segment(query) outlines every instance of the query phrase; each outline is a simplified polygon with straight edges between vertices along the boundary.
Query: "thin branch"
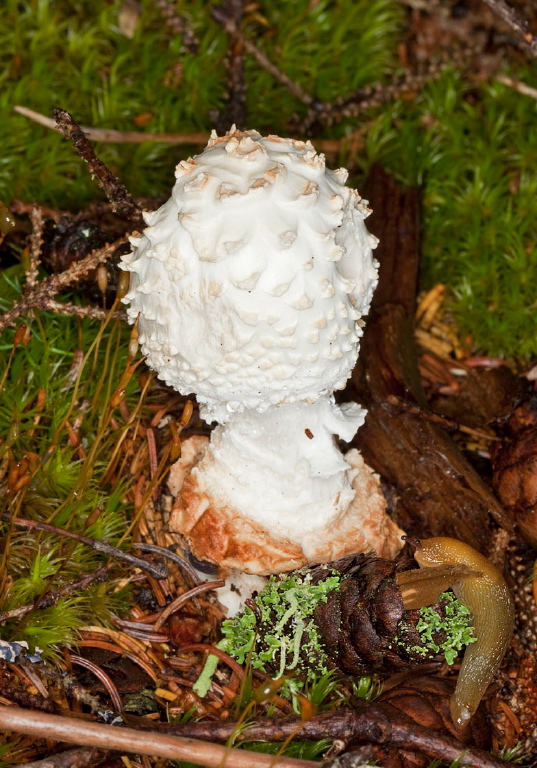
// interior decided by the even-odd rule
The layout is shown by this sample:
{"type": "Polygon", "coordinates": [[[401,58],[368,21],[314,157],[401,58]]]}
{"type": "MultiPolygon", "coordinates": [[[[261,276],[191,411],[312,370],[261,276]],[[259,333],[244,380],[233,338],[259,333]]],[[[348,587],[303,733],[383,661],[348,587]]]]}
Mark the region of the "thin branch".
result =
{"type": "Polygon", "coordinates": [[[38,521],[19,518],[10,519],[9,514],[5,513],[0,516],[3,521],[33,529],[46,531],[60,536],[66,538],[72,539],[89,547],[96,551],[115,559],[121,560],[149,574],[155,579],[160,580],[167,578],[170,575],[167,567],[164,563],[155,564],[133,555],[118,548],[101,541],[88,538],[88,537],[38,521]]]}
{"type": "MultiPolygon", "coordinates": [[[[155,141],[172,144],[183,145],[189,145],[206,144],[209,138],[208,133],[178,134],[131,131],[123,132],[110,129],[101,129],[85,126],[80,126],[87,139],[105,143],[140,143],[148,141],[155,141]]],[[[57,126],[56,121],[40,113],[20,105],[15,105],[14,111],[50,129],[61,132],[57,126]]]]}
{"type": "Polygon", "coordinates": [[[29,252],[30,258],[30,263],[26,273],[26,280],[25,291],[32,289],[36,286],[38,274],[38,269],[41,256],[41,250],[43,242],[43,236],[44,218],[42,209],[38,205],[33,205],[30,215],[32,226],[32,234],[30,238],[29,252]]]}
{"type": "MultiPolygon", "coordinates": [[[[205,145],[210,137],[207,133],[187,134],[153,133],[130,131],[123,132],[109,129],[103,129],[81,126],[88,139],[105,143],[141,143],[147,141],[155,141],[177,145],[205,145]]],[[[350,137],[344,137],[340,139],[316,139],[312,140],[318,150],[327,153],[338,154],[341,149],[348,141],[350,137]]],[[[15,106],[14,110],[40,124],[55,131],[59,130],[53,120],[35,111],[22,106],[15,106]]],[[[14,212],[25,212],[23,203],[16,202],[17,209],[12,205],[14,212]]],[[[56,213],[51,209],[44,212],[53,217],[56,213]]]]}
{"type": "MultiPolygon", "coordinates": [[[[236,742],[266,741],[273,742],[283,741],[292,734],[296,740],[340,739],[347,743],[353,740],[417,752],[431,759],[440,759],[449,762],[460,760],[460,765],[475,768],[507,768],[508,764],[482,750],[466,746],[450,735],[442,734],[413,722],[388,704],[373,704],[360,700],[354,710],[346,709],[325,712],[301,723],[300,719],[295,717],[274,718],[266,717],[253,722],[235,738],[236,742]]],[[[198,723],[147,725],[151,728],[188,737],[224,742],[236,731],[236,722],[208,721],[198,723]]]]}
{"type": "Polygon", "coordinates": [[[537,36],[530,31],[527,21],[520,18],[514,9],[503,0],[483,0],[491,9],[516,35],[520,47],[532,56],[537,58],[537,36]]]}
{"type": "Polygon", "coordinates": [[[10,309],[0,316],[0,334],[7,327],[14,324],[17,319],[32,309],[47,309],[49,303],[55,295],[83,277],[100,263],[112,257],[119,246],[127,242],[127,237],[122,237],[112,243],[94,251],[80,261],[74,263],[66,270],[43,279],[32,289],[25,294],[20,300],[14,303],[10,309]]]}
{"type": "Polygon", "coordinates": [[[198,574],[191,564],[175,553],[165,548],[143,542],[135,542],[132,546],[136,549],[157,554],[165,558],[169,559],[177,565],[181,571],[183,575],[189,579],[193,586],[197,586],[202,583],[198,574]]]}
{"type": "Polygon", "coordinates": [[[16,732],[39,738],[119,751],[123,754],[138,754],[177,760],[189,761],[207,768],[218,768],[225,763],[227,768],[318,768],[318,763],[281,756],[277,757],[269,755],[230,748],[201,741],[158,733],[146,732],[89,722],[79,719],[54,715],[3,706],[0,709],[0,729],[16,732]]]}
{"type": "Polygon", "coordinates": [[[302,89],[300,85],[292,80],[274,64],[271,62],[267,56],[242,34],[234,20],[228,17],[226,13],[222,12],[222,8],[217,6],[210,9],[211,15],[223,28],[226,32],[240,42],[248,53],[253,56],[259,65],[264,69],[279,83],[284,87],[296,98],[308,106],[313,106],[315,100],[302,89]]]}
{"type": "Polygon", "coordinates": [[[355,118],[365,111],[376,108],[389,101],[395,100],[410,92],[421,91],[429,83],[439,78],[446,68],[453,65],[464,66],[474,56],[479,52],[473,44],[463,47],[449,58],[444,57],[438,61],[434,61],[428,66],[426,71],[421,73],[409,73],[387,84],[378,83],[359,88],[345,98],[340,98],[333,103],[314,103],[305,118],[295,116],[291,122],[292,130],[302,133],[311,133],[313,126],[330,126],[344,119],[355,118]]]}
{"type": "Polygon", "coordinates": [[[513,89],[522,94],[537,100],[537,89],[529,86],[523,82],[519,80],[502,74],[498,74],[495,79],[499,82],[513,89]]]}
{"type": "Polygon", "coordinates": [[[56,604],[61,598],[85,589],[94,583],[102,583],[106,581],[110,578],[110,573],[109,568],[105,565],[88,574],[78,581],[68,584],[57,590],[46,593],[34,603],[22,606],[0,614],[0,624],[12,618],[19,618],[31,612],[37,608],[42,609],[56,604]]]}
{"type": "Polygon", "coordinates": [[[104,320],[110,317],[121,320],[126,320],[127,316],[125,311],[117,310],[111,312],[95,306],[89,305],[76,305],[69,302],[64,303],[53,299],[44,299],[40,307],[41,310],[54,312],[68,316],[73,316],[98,320],[104,320]]]}
{"type": "Polygon", "coordinates": [[[112,204],[114,212],[131,220],[137,224],[143,222],[140,209],[125,186],[119,180],[96,155],[94,150],[84,132],[69,113],[62,109],[54,109],[53,114],[57,125],[66,138],[71,140],[77,153],[88,165],[90,173],[95,177],[99,186],[105,193],[108,199],[112,204]]]}

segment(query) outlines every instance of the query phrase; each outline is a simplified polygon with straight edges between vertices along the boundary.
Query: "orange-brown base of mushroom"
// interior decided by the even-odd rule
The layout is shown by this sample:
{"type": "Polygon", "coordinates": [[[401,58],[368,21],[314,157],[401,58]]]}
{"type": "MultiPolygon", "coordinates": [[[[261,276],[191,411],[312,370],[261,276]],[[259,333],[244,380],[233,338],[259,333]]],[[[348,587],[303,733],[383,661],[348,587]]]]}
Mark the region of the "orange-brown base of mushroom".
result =
{"type": "Polygon", "coordinates": [[[402,532],[385,512],[385,501],[380,491],[376,475],[365,464],[357,451],[351,451],[345,457],[353,470],[352,488],[356,491],[354,499],[347,509],[325,527],[305,532],[299,543],[281,537],[235,510],[224,500],[212,497],[204,488],[200,488],[197,476],[191,472],[201,459],[208,442],[207,438],[195,436],[183,443],[181,459],[172,467],[169,484],[176,499],[170,519],[170,530],[186,537],[194,555],[201,560],[210,560],[225,568],[232,568],[254,574],[270,574],[288,571],[308,565],[330,562],[346,555],[367,552],[391,559],[400,549],[402,532]]]}

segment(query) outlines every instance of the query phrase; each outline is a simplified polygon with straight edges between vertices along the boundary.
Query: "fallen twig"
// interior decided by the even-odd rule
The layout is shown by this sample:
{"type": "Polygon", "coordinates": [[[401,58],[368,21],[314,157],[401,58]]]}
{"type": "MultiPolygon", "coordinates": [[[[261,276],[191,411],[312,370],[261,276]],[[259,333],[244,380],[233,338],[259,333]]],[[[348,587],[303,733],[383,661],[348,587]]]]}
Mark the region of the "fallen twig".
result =
{"type": "MultiPolygon", "coordinates": [[[[452,736],[442,734],[413,722],[390,706],[360,701],[354,710],[344,709],[322,713],[302,723],[299,730],[300,719],[296,717],[273,718],[265,717],[250,723],[247,729],[236,735],[235,742],[248,742],[259,741],[278,742],[283,741],[292,733],[297,740],[341,739],[347,743],[354,740],[418,752],[432,759],[451,761],[460,760],[459,765],[475,768],[506,768],[508,764],[482,750],[466,746],[452,736]]],[[[236,722],[206,721],[197,723],[148,725],[149,728],[186,737],[205,739],[225,743],[236,729],[236,722]]]]}
{"type": "MultiPolygon", "coordinates": [[[[122,237],[114,242],[92,252],[81,261],[73,262],[69,268],[63,272],[52,275],[43,279],[28,291],[24,295],[19,301],[14,302],[10,309],[0,316],[0,334],[7,327],[14,324],[17,319],[26,314],[32,309],[36,309],[63,312],[67,306],[66,314],[81,314],[73,311],[74,305],[65,305],[54,301],[53,297],[63,290],[83,277],[100,263],[105,261],[113,256],[119,246],[127,242],[127,237],[122,237]]],[[[85,311],[83,316],[94,316],[85,311]]]]}
{"type": "Polygon", "coordinates": [[[240,41],[245,50],[254,58],[260,66],[264,69],[281,85],[288,90],[289,93],[308,106],[314,105],[314,99],[301,88],[301,86],[290,78],[283,72],[253,43],[244,36],[233,19],[223,10],[221,6],[212,7],[210,12],[213,19],[218,22],[229,35],[240,41]]]}
{"type": "Polygon", "coordinates": [[[527,21],[519,17],[515,10],[508,5],[504,0],[483,0],[491,9],[510,29],[516,33],[520,47],[532,56],[537,58],[537,37],[529,29],[527,21]]]}
{"type": "Polygon", "coordinates": [[[176,564],[177,564],[183,575],[187,577],[193,586],[197,586],[202,583],[198,574],[190,563],[175,553],[166,548],[143,542],[136,542],[132,545],[135,549],[156,554],[169,559],[176,564]]]}
{"type": "Polygon", "coordinates": [[[39,598],[36,603],[32,603],[28,605],[24,605],[0,614],[0,624],[12,618],[18,618],[31,612],[37,608],[42,609],[48,607],[57,603],[59,599],[87,588],[94,583],[102,583],[106,581],[110,578],[110,570],[105,564],[93,572],[88,574],[78,581],[68,584],[61,588],[52,592],[48,592],[39,598]]]}
{"type": "Polygon", "coordinates": [[[12,522],[12,524],[49,532],[63,537],[72,539],[89,547],[98,552],[123,561],[149,574],[155,579],[160,580],[168,578],[169,574],[167,566],[162,563],[152,563],[99,540],[91,539],[85,536],[38,521],[20,518],[11,519],[8,513],[1,514],[1,519],[6,522],[12,522]]]}
{"type": "Polygon", "coordinates": [[[119,180],[96,155],[84,132],[69,113],[62,109],[54,109],[53,114],[57,125],[66,138],[71,140],[75,149],[79,155],[88,165],[90,172],[96,179],[99,186],[105,193],[115,212],[131,220],[137,224],[143,222],[140,209],[125,186],[119,180]]]}
{"type": "MultiPolygon", "coordinates": [[[[147,141],[157,141],[165,143],[194,145],[199,144],[206,145],[209,135],[205,133],[185,134],[155,133],[135,131],[129,131],[123,132],[110,129],[101,129],[85,126],[80,126],[87,139],[107,143],[141,143],[147,141]]],[[[17,104],[13,109],[18,113],[25,116],[37,123],[55,131],[62,132],[54,120],[36,111],[17,104]]]]}
{"type": "Polygon", "coordinates": [[[518,92],[522,94],[530,97],[537,100],[537,89],[529,86],[523,82],[519,80],[499,73],[496,77],[497,81],[507,86],[512,88],[518,92]]]}
{"type": "MultiPolygon", "coordinates": [[[[109,129],[101,129],[81,125],[81,129],[89,140],[107,143],[141,143],[147,141],[153,141],[178,145],[205,145],[209,137],[207,133],[187,134],[141,132],[135,131],[120,131],[109,129]]],[[[316,148],[320,151],[337,155],[343,147],[348,144],[356,132],[340,139],[313,139],[316,148]]],[[[23,106],[17,105],[13,110],[52,130],[58,131],[55,121],[42,114],[23,106]]],[[[52,215],[54,211],[45,209],[46,215],[52,215]]],[[[22,209],[25,204],[17,203],[18,209],[22,209]]],[[[15,208],[14,213],[19,211],[15,208]]]]}
{"type": "Polygon", "coordinates": [[[16,732],[50,740],[67,742],[100,749],[117,751],[192,762],[210,768],[218,768],[225,763],[227,768],[315,768],[319,763],[280,756],[276,757],[269,755],[230,748],[202,741],[157,733],[150,733],[129,728],[122,728],[89,722],[79,719],[54,715],[3,706],[0,709],[0,728],[7,731],[16,732]]]}

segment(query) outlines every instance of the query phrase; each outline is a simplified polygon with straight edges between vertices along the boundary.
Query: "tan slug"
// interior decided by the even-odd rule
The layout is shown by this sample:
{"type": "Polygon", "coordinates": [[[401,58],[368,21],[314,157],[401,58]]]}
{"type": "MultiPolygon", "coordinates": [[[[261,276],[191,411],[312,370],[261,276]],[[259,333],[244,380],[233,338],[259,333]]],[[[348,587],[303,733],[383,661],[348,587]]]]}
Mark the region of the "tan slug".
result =
{"type": "Polygon", "coordinates": [[[460,541],[446,537],[437,537],[426,539],[409,541],[415,548],[414,556],[420,567],[420,571],[408,571],[398,574],[397,581],[402,593],[404,607],[408,610],[427,606],[436,603],[441,592],[450,587],[463,604],[470,610],[472,623],[477,641],[466,647],[455,691],[451,699],[451,716],[455,724],[462,726],[471,718],[494,677],[511,640],[514,627],[514,604],[507,585],[500,571],[485,557],[470,546],[460,541]]]}

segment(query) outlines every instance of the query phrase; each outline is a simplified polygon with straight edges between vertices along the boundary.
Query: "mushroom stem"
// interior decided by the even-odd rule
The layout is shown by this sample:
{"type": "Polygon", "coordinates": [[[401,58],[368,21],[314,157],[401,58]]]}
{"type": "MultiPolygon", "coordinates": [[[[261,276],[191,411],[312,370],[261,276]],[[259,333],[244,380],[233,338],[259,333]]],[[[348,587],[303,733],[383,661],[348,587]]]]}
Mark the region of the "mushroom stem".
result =
{"type": "MultiPolygon", "coordinates": [[[[386,528],[386,544],[390,547],[392,529],[399,531],[384,515],[384,500],[378,488],[378,480],[361,461],[356,451],[352,451],[345,457],[338,448],[335,436],[349,441],[363,422],[366,412],[354,402],[339,407],[328,393],[314,403],[300,402],[272,407],[261,413],[251,410],[233,414],[226,423],[216,427],[201,459],[185,480],[174,519],[174,529],[188,536],[195,555],[254,573],[268,573],[282,571],[311,562],[328,562],[355,551],[356,543],[365,538],[366,550],[375,551],[382,545],[375,529],[381,519],[386,528]],[[369,540],[363,535],[364,517],[356,515],[355,503],[357,495],[360,510],[371,510],[370,525],[373,534],[369,540]],[[357,478],[367,496],[365,500],[357,491],[357,478]],[[268,547],[268,554],[261,555],[262,543],[268,547]],[[244,551],[242,561],[238,554],[241,547],[244,551]]],[[[394,554],[400,545],[393,537],[394,554]]]]}

